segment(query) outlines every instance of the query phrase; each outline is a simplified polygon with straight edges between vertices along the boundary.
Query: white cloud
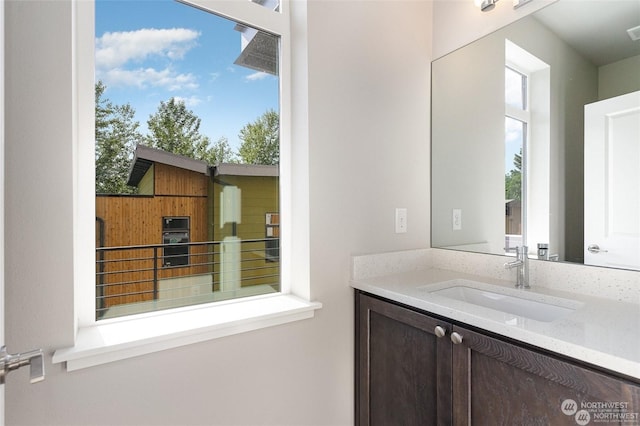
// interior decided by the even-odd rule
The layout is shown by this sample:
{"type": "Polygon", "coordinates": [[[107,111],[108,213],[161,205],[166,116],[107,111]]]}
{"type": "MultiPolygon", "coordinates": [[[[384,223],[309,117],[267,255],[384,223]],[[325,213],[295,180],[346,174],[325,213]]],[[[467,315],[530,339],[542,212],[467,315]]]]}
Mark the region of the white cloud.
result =
{"type": "Polygon", "coordinates": [[[183,102],[187,107],[191,107],[196,106],[203,102],[202,99],[196,96],[192,96],[188,98],[178,97],[180,96],[175,96],[174,99],[179,102],[183,102]]]}
{"type": "Polygon", "coordinates": [[[214,73],[210,73],[210,77],[212,82],[217,80],[220,77],[221,73],[219,72],[212,72],[214,73]]]}
{"type": "Polygon", "coordinates": [[[108,32],[96,39],[96,75],[108,86],[132,86],[140,88],[155,87],[161,87],[171,91],[197,89],[198,85],[196,77],[190,73],[176,73],[170,65],[161,70],[141,65],[145,60],[156,58],[166,58],[170,63],[182,59],[187,52],[195,46],[200,33],[194,30],[182,28],[162,29],[155,29],[151,28],[124,32],[108,32]]]}
{"type": "Polygon", "coordinates": [[[134,86],[142,89],[149,87],[160,87],[170,91],[187,90],[196,90],[199,86],[196,78],[192,73],[184,74],[179,74],[169,68],[164,69],[159,71],[152,68],[124,69],[116,68],[98,74],[98,77],[108,86],[134,86]]]}
{"type": "Polygon", "coordinates": [[[248,81],[256,81],[261,80],[268,77],[269,75],[268,73],[262,72],[256,72],[254,73],[249,75],[245,77],[245,80],[248,81]]]}
{"type": "Polygon", "coordinates": [[[150,28],[124,32],[108,32],[96,39],[96,68],[101,69],[114,69],[132,61],[139,62],[154,56],[167,58],[171,60],[182,59],[186,53],[195,46],[200,33],[194,30],[182,28],[162,29],[150,28]]]}

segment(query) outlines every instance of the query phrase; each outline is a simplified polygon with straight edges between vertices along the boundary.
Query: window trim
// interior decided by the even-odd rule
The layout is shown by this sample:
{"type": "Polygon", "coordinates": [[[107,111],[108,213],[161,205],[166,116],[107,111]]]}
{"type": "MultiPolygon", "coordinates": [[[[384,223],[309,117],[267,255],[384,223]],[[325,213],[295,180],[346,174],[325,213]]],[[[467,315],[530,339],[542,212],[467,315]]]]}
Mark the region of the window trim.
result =
{"type": "Polygon", "coordinates": [[[107,320],[102,320],[97,325],[79,328],[74,346],[55,351],[52,360],[53,364],[66,362],[66,371],[72,371],[205,341],[305,319],[313,318],[315,310],[323,306],[318,302],[309,302],[293,295],[284,295],[278,294],[231,300],[227,302],[217,302],[215,306],[209,305],[201,305],[107,320]]]}
{"type": "Polygon", "coordinates": [[[94,107],[94,23],[95,9],[93,1],[72,2],[73,18],[73,66],[74,114],[72,153],[73,157],[74,249],[74,303],[73,328],[76,337],[72,347],[56,350],[53,363],[66,362],[68,371],[234,334],[313,317],[315,310],[323,307],[320,303],[311,301],[309,223],[308,79],[307,72],[306,3],[281,0],[280,12],[274,12],[251,2],[231,2],[224,0],[178,0],[184,3],[238,22],[280,35],[280,131],[281,145],[280,172],[281,254],[281,293],[274,295],[265,295],[138,315],[97,323],[95,319],[95,263],[93,258],[95,238],[94,145],[95,126],[94,107]],[[291,51],[292,35],[289,27],[296,27],[296,57],[293,65],[291,51]],[[110,332],[123,326],[132,332],[118,339],[110,332]],[[296,123],[291,120],[295,101],[296,123]],[[166,328],[167,323],[185,325],[166,328]],[[183,318],[193,319],[184,324],[183,318]],[[295,147],[290,141],[297,140],[295,147]]]}

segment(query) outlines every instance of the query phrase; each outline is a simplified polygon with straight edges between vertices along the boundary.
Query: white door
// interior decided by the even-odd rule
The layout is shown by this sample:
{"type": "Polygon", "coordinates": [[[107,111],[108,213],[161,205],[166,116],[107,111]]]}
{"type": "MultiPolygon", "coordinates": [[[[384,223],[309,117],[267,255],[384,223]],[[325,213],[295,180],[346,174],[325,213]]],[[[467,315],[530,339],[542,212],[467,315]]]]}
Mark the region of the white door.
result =
{"type": "Polygon", "coordinates": [[[640,91],[590,104],[585,106],[585,192],[584,196],[585,204],[584,220],[585,226],[585,264],[591,265],[640,270],[640,91]]]}

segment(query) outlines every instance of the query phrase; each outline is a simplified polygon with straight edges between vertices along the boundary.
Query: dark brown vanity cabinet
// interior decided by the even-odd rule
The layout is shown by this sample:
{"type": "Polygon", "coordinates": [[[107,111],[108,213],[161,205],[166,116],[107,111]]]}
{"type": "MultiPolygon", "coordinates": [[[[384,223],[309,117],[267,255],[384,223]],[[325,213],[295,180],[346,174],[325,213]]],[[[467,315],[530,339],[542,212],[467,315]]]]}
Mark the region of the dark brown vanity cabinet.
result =
{"type": "Polygon", "coordinates": [[[640,384],[619,378],[455,324],[357,291],[356,296],[356,424],[361,425],[568,425],[601,423],[610,424],[640,424],[640,384]]]}
{"type": "Polygon", "coordinates": [[[450,340],[436,336],[436,327],[442,327],[437,332],[442,336],[449,335],[452,326],[425,315],[357,292],[356,304],[356,424],[361,425],[409,426],[414,425],[451,425],[452,347],[450,340]]]}

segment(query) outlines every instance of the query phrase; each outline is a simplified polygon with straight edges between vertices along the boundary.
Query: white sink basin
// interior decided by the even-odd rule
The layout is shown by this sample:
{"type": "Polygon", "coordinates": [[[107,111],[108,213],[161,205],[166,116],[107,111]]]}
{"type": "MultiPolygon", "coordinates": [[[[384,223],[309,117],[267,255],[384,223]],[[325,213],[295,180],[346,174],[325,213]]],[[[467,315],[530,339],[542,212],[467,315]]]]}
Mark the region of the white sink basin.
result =
{"type": "Polygon", "coordinates": [[[543,322],[551,322],[565,317],[573,312],[581,305],[580,303],[566,300],[575,307],[561,306],[494,292],[466,286],[454,286],[434,291],[430,293],[440,296],[515,315],[543,322]]]}

